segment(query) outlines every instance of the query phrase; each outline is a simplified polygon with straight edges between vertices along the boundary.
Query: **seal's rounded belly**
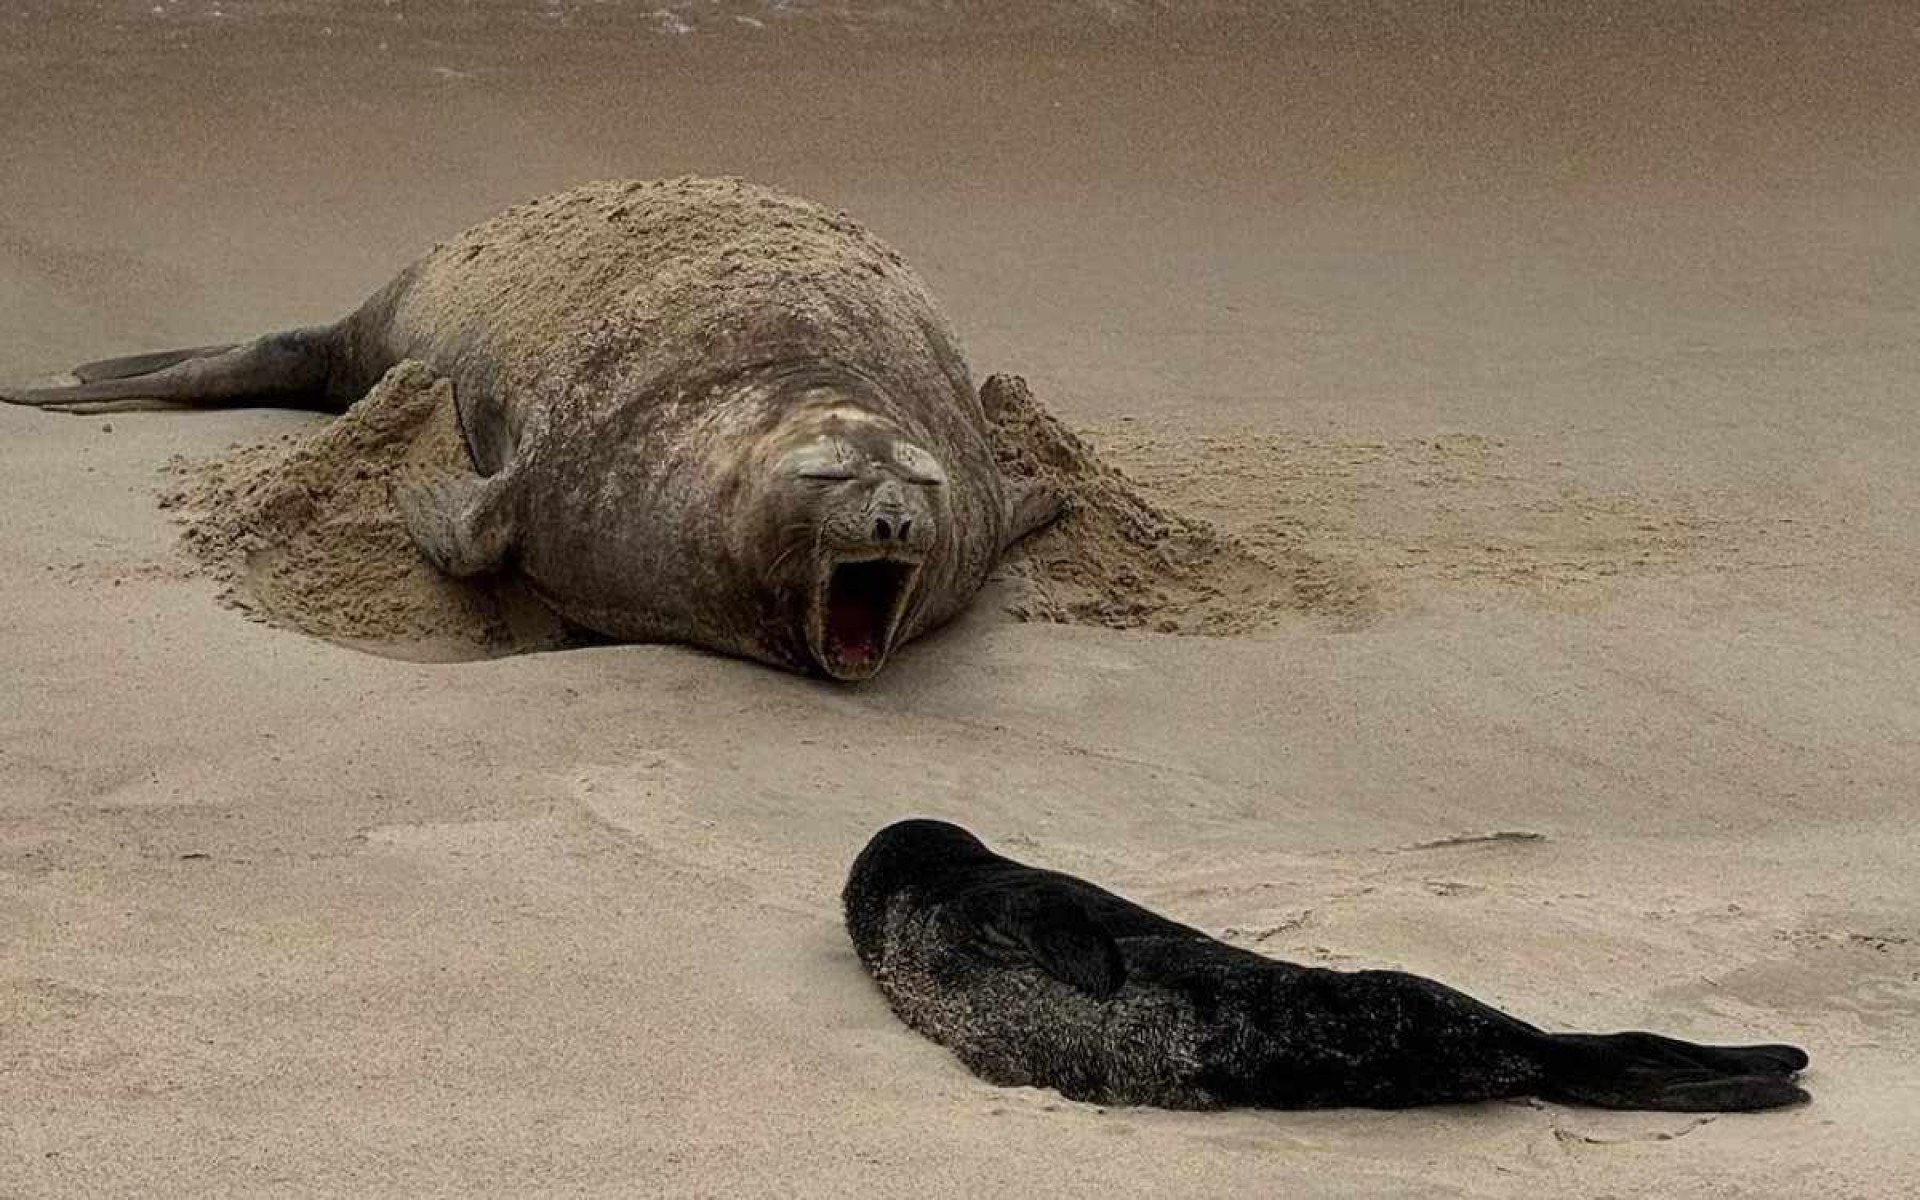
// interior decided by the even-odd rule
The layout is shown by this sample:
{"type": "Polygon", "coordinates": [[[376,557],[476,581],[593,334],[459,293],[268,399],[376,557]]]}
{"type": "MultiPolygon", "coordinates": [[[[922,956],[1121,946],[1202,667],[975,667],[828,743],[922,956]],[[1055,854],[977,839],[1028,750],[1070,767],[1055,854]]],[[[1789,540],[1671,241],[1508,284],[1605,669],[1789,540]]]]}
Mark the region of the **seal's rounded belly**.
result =
{"type": "Polygon", "coordinates": [[[396,362],[417,358],[451,379],[472,471],[401,481],[395,492],[417,546],[440,569],[456,577],[514,568],[566,619],[615,639],[680,641],[847,680],[873,675],[898,644],[958,613],[978,590],[1004,547],[1059,513],[1058,498],[1004,481],[993,463],[985,416],[953,333],[921,280],[890,247],[845,215],[742,180],[685,179],[591,184],[518,206],[434,248],[343,321],[227,347],[205,347],[87,365],[77,387],[8,394],[16,402],[71,408],[130,399],[349,405],[396,362]]]}

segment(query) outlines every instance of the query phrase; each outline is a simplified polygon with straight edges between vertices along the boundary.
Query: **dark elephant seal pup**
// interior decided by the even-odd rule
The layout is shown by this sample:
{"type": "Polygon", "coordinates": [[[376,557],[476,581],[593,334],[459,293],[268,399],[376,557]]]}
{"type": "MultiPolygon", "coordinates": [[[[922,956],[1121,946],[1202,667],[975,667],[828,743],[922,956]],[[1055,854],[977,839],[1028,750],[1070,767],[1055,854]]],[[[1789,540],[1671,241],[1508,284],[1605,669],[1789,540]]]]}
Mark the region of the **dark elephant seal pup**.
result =
{"type": "Polygon", "coordinates": [[[937,821],[910,819],[882,830],[856,859],[844,892],[845,919],[859,958],[905,1023],[951,1050],[980,1077],[998,1085],[1051,1087],[1078,1101],[1177,1108],[1366,1106],[1388,1108],[1530,1095],[1601,1107],[1685,1111],[1753,1110],[1807,1100],[1792,1078],[1808,1058],[1792,1046],[1711,1047],[1644,1033],[1550,1034],[1428,979],[1393,971],[1339,972],[1270,960],[1171,921],[1076,878],[997,856],[963,828],[937,821]]]}
{"type": "Polygon", "coordinates": [[[844,215],[745,181],[692,179],[594,183],[515,208],[432,250],[340,323],[270,335],[244,345],[196,347],[77,367],[78,386],[6,393],[11,402],[84,411],[134,401],[198,404],[278,403],[344,411],[399,361],[417,358],[451,381],[473,472],[405,481],[395,494],[419,550],[446,574],[468,577],[512,564],[564,618],[618,640],[683,642],[844,680],[874,675],[894,647],[959,613],[1007,545],[1058,515],[1059,499],[1035,487],[1011,487],[994,466],[985,414],[954,336],[922,281],[889,246],[844,215]]]}

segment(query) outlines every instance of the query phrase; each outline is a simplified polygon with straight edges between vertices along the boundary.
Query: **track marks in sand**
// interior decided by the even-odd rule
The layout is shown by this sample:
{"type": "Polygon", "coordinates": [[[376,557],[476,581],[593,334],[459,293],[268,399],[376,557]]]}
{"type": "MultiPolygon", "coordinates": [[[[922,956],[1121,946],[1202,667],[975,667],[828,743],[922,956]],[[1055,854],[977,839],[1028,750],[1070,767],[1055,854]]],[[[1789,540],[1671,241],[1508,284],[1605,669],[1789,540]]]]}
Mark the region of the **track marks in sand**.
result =
{"type": "Polygon", "coordinates": [[[672,869],[724,885],[773,908],[838,921],[838,895],[853,858],[878,828],[910,815],[943,817],[977,829],[1009,853],[1031,855],[1063,868],[1106,879],[1139,856],[1128,849],[1177,815],[1187,828],[1218,829],[1245,819],[1246,798],[1231,785],[1191,775],[1179,767],[1099,752],[1055,739],[1007,734],[986,739],[970,724],[891,732],[879,753],[863,731],[871,726],[860,699],[845,699],[781,718],[752,741],[702,745],[648,742],[562,773],[554,782],[603,831],[659,869],[672,869]],[[1142,791],[1167,797],[1149,810],[1087,797],[1127,797],[1142,791]],[[1019,753],[1007,754],[1008,738],[1018,743],[1019,753]]]}
{"type": "Polygon", "coordinates": [[[1772,930],[1777,956],[1714,980],[1714,993],[1745,1003],[1775,1002],[1808,1012],[1850,1014],[1865,1032],[1876,1033],[1909,1027],[1920,1012],[1920,932],[1906,921],[1898,932],[1883,924],[1868,924],[1864,930],[1846,928],[1860,921],[1845,914],[1816,914],[1791,926],[1772,930]]]}
{"type": "Polygon", "coordinates": [[[1624,582],[1682,575],[1739,575],[1819,567],[1830,556],[1831,524],[1808,505],[1724,490],[1602,491],[1583,484],[1563,461],[1530,454],[1500,439],[1465,432],[1396,439],[1337,438],[1257,431],[1192,434],[1129,423],[1092,431],[1090,441],[1155,499],[1213,524],[1263,559],[1310,559],[1328,573],[1376,582],[1402,604],[1442,599],[1467,606],[1517,597],[1547,604],[1583,603],[1624,582]]]}
{"type": "Polygon", "coordinates": [[[732,770],[698,767],[670,749],[640,749],[621,762],[584,766],[563,782],[589,818],[606,831],[654,860],[709,881],[723,880],[770,907],[807,915],[827,910],[838,893],[840,879],[817,865],[834,857],[821,842],[822,831],[791,820],[807,807],[811,773],[794,762],[765,779],[766,771],[744,763],[732,770]],[[780,834],[792,827],[797,838],[805,828],[806,846],[780,834]]]}

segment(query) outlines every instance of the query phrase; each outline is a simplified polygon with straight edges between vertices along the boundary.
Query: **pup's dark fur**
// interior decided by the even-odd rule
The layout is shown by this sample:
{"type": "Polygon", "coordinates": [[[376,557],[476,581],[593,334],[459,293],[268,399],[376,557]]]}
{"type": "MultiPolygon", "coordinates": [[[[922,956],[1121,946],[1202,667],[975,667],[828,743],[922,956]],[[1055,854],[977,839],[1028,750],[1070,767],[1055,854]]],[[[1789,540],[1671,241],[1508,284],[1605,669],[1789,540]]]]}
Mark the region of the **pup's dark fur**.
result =
{"type": "Polygon", "coordinates": [[[905,1023],[954,1051],[973,1072],[994,1084],[1048,1086],[1078,1101],[1177,1108],[1363,1106],[1389,1108],[1529,1095],[1608,1108],[1697,1111],[1766,1109],[1807,1100],[1792,1078],[1808,1062],[1804,1051],[1786,1044],[1717,1048],[1644,1033],[1550,1034],[1426,978],[1390,971],[1340,972],[1280,962],[1228,945],[1071,876],[1030,867],[995,854],[965,830],[943,822],[909,819],[879,832],[856,860],[843,894],[847,927],[862,962],[905,1023]]]}

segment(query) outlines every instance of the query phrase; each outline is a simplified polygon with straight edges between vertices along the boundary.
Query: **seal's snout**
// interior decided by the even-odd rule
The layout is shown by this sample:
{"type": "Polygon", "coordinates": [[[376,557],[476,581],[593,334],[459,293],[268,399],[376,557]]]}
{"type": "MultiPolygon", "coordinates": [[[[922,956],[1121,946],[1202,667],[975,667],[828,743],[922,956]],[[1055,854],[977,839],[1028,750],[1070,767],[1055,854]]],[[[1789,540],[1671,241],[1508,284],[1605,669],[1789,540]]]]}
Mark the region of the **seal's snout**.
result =
{"type": "Polygon", "coordinates": [[[888,509],[873,513],[868,520],[872,545],[878,552],[908,556],[921,556],[931,551],[933,522],[930,516],[905,509],[888,509]]]}
{"type": "Polygon", "coordinates": [[[909,491],[896,480],[888,479],[877,485],[867,503],[863,522],[875,546],[890,549],[896,547],[912,553],[923,554],[931,550],[932,514],[926,498],[909,491]]]}

